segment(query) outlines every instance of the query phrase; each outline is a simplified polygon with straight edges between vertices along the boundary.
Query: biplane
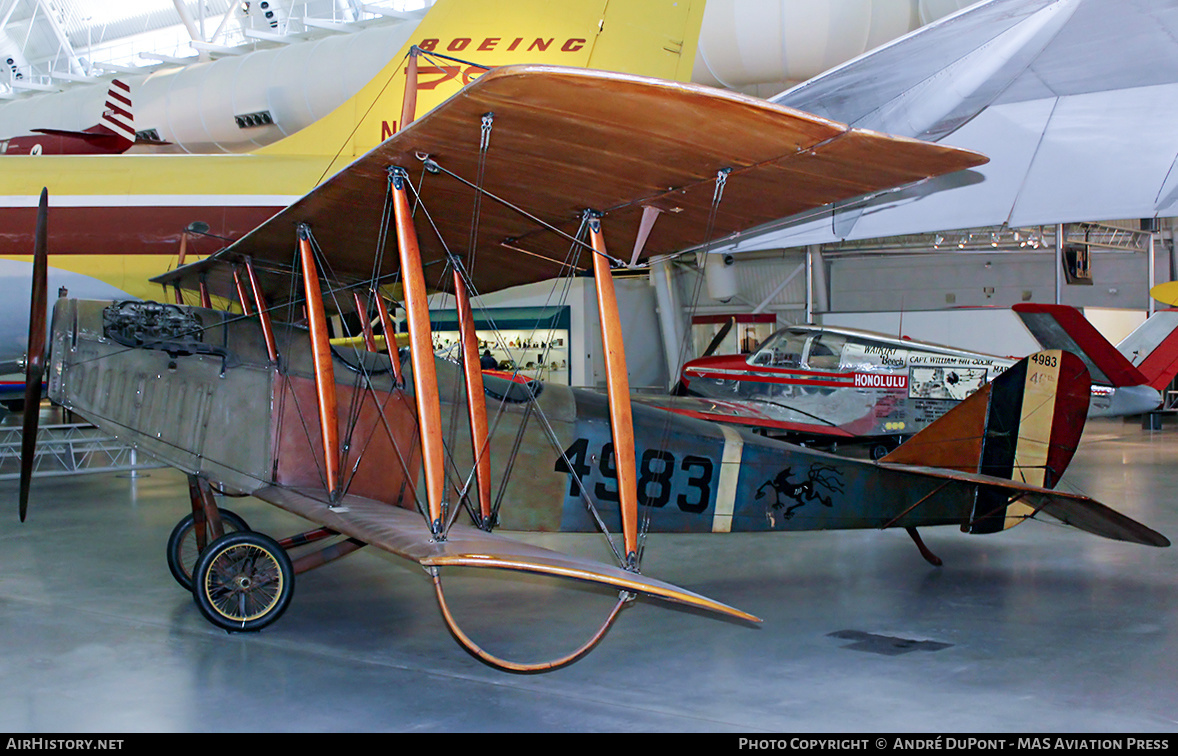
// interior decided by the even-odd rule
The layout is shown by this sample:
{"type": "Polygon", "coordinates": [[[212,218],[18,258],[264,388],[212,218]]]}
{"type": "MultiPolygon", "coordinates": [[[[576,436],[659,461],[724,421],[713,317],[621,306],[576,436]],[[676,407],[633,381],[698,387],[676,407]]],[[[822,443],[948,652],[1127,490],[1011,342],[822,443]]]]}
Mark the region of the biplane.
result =
{"type": "MultiPolygon", "coordinates": [[[[514,672],[544,671],[572,662],[596,646],[623,608],[639,597],[655,598],[755,623],[755,615],[641,572],[646,533],[776,531],[839,528],[905,528],[930,562],[916,528],[951,524],[972,533],[997,532],[1041,513],[1102,536],[1153,546],[1168,546],[1167,538],[1087,497],[1053,490],[1078,444],[1088,403],[1089,379],[1081,361],[1060,351],[1031,355],[880,462],[846,459],[631,402],[611,268],[631,266],[806,207],[980,164],[982,155],[856,129],[740,95],[693,85],[580,69],[526,66],[494,69],[226,249],[155,279],[199,298],[200,304],[58,300],[53,312],[47,363],[49,398],[189,475],[191,507],[169,540],[169,564],[209,622],[230,631],[258,630],[279,619],[291,601],[296,575],[370,545],[420,565],[432,581],[443,619],[463,648],[490,665],[514,672]],[[607,378],[605,392],[507,380],[480,372],[472,315],[480,294],[513,285],[592,271],[599,308],[607,378]],[[559,659],[523,662],[499,658],[464,633],[448,608],[443,575],[454,566],[539,574],[595,584],[617,592],[617,603],[590,639],[559,659]],[[252,496],[309,520],[311,530],[277,541],[219,508],[216,493],[252,496]],[[392,301],[404,311],[409,347],[365,333],[366,348],[333,348],[325,321],[330,313],[360,312],[394,334],[392,301]],[[500,530],[602,532],[613,556],[610,564],[521,543],[500,530]],[[433,354],[427,293],[453,292],[463,333],[460,359],[440,360],[433,354]],[[214,296],[237,302],[232,311],[212,308],[214,296]],[[618,258],[606,238],[631,248],[618,258]]],[[[42,194],[33,312],[45,301],[43,269],[51,224],[42,194]]],[[[21,519],[28,510],[30,453],[22,460],[21,519]]],[[[34,322],[30,374],[42,369],[41,342],[34,322]]],[[[26,414],[26,451],[35,439],[36,411],[26,414]]]]}
{"type": "MultiPolygon", "coordinates": [[[[641,397],[642,401],[693,417],[750,426],[766,434],[800,442],[866,445],[878,459],[1015,364],[1013,359],[855,329],[798,324],[778,330],[748,354],[706,356],[684,363],[675,397],[641,397]]],[[[1070,351],[1084,362],[1093,383],[1088,417],[1135,416],[1156,409],[1162,402],[1161,392],[1178,373],[1178,311],[1159,311],[1115,348],[1075,308],[1061,305],[1021,303],[1012,308],[1044,348],[1070,351]]]]}

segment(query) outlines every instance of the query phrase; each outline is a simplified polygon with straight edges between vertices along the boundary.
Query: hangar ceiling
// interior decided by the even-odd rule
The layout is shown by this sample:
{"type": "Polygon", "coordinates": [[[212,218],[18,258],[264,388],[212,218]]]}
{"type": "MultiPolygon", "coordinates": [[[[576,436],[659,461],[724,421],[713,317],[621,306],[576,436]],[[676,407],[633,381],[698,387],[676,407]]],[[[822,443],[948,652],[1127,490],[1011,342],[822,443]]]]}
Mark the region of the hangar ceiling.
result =
{"type": "Polygon", "coordinates": [[[73,83],[84,83],[108,73],[147,72],[159,66],[192,63],[223,55],[233,55],[330,35],[357,31],[384,20],[420,17],[434,0],[299,0],[203,0],[196,2],[173,0],[0,0],[0,59],[6,66],[0,74],[0,96],[10,98],[45,91],[57,91],[73,83]]]}

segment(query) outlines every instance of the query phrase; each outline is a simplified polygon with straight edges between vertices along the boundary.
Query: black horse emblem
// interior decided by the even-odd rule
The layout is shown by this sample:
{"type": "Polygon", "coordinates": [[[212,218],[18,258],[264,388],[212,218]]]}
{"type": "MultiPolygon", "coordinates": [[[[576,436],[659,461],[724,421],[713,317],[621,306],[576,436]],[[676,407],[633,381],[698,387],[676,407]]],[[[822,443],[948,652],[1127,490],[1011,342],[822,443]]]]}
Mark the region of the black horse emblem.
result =
{"type": "Polygon", "coordinates": [[[765,482],[757,490],[755,498],[759,500],[767,496],[767,489],[772,489],[775,499],[772,505],[773,509],[778,510],[785,508],[783,515],[784,519],[791,519],[797,509],[811,502],[815,501],[828,508],[834,506],[830,493],[843,493],[844,485],[840,471],[835,467],[819,463],[811,465],[803,482],[794,482],[789,479],[793,476],[792,466],[784,468],[772,479],[765,482]]]}

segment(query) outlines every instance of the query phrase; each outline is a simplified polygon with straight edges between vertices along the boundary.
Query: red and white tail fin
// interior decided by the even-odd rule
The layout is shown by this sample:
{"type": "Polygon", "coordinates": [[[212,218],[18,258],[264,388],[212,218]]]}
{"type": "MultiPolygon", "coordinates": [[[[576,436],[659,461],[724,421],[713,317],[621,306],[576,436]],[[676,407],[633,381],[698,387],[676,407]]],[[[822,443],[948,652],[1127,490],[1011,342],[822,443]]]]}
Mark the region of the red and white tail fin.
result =
{"type": "MultiPolygon", "coordinates": [[[[1140,361],[1134,361],[1121,350],[1108,342],[1077,308],[1063,305],[1020,303],[1012,308],[1044,349],[1066,351],[1075,354],[1083,361],[1089,372],[1093,383],[1117,387],[1143,385],[1151,382],[1139,367],[1140,361]]],[[[1149,333],[1156,333],[1156,328],[1151,328],[1149,333]]]]}
{"type": "Polygon", "coordinates": [[[100,120],[100,124],[131,144],[135,142],[136,137],[134,122],[130,87],[123,81],[116,79],[111,82],[107,94],[104,111],[100,120]]]}
{"type": "Polygon", "coordinates": [[[1162,310],[1155,313],[1144,323],[1117,345],[1117,350],[1139,370],[1148,385],[1160,391],[1170,384],[1178,373],[1178,310],[1162,310]]]}

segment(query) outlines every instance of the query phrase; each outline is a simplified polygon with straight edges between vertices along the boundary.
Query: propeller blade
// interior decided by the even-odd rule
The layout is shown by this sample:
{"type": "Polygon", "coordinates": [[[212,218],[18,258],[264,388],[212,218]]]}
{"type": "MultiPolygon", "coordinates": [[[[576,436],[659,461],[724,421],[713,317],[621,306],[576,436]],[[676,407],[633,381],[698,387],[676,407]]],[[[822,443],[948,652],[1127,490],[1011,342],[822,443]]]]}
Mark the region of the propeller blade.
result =
{"type": "MultiPolygon", "coordinates": [[[[713,338],[700,357],[710,357],[720,345],[736,323],[736,317],[731,317],[721,328],[713,338]]],[[[687,395],[687,391],[682,379],[680,378],[670,392],[672,396],[683,396],[687,395]]]]}
{"type": "Polygon", "coordinates": [[[700,356],[701,357],[710,357],[720,345],[736,323],[736,318],[732,317],[724,324],[700,356]]]}
{"type": "Polygon", "coordinates": [[[19,515],[21,523],[26,519],[39,418],[46,340],[47,276],[47,226],[48,194],[47,189],[43,189],[40,198],[36,222],[26,369],[25,373],[24,416],[22,439],[20,477],[19,515]]]}

